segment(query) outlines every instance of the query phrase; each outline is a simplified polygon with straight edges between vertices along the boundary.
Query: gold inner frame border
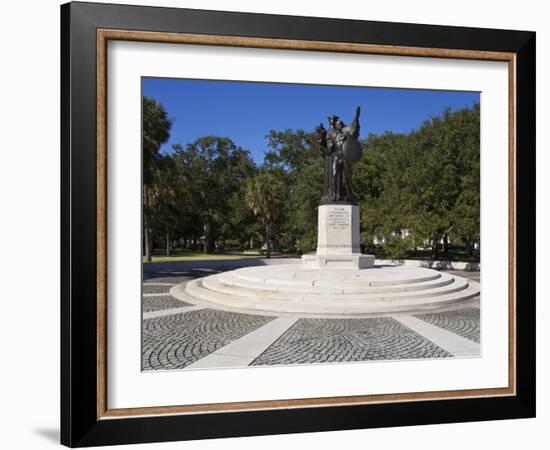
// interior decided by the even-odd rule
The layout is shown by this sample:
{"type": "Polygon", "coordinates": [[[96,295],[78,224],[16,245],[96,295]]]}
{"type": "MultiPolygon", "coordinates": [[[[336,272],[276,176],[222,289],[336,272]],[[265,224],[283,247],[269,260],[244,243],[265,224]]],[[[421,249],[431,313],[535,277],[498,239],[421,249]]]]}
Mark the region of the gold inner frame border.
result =
{"type": "Polygon", "coordinates": [[[110,29],[98,29],[96,53],[97,163],[97,275],[97,419],[113,419],[126,417],[229,412],[322,407],[419,401],[427,401],[487,397],[512,396],[516,394],[516,174],[516,53],[437,48],[431,48],[317,41],[311,41],[231,36],[154,32],[110,29]],[[133,408],[108,409],[107,401],[107,182],[107,43],[111,40],[256,48],[370,54],[397,56],[442,58],[499,61],[508,63],[509,83],[509,145],[508,204],[509,208],[508,233],[509,267],[508,306],[509,350],[508,387],[497,388],[420,392],[368,395],[271,400],[191,405],[156,406],[133,408]]]}

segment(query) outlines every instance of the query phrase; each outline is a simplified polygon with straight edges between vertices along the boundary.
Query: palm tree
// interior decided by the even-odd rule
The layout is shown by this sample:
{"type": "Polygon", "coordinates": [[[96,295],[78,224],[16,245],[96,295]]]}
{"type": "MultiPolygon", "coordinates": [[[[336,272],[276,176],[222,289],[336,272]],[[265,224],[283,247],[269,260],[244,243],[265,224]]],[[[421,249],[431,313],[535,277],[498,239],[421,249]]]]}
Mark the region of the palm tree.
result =
{"type": "Polygon", "coordinates": [[[273,174],[264,170],[253,177],[247,180],[245,195],[245,201],[247,205],[253,212],[255,216],[259,217],[265,227],[266,257],[271,258],[271,237],[273,224],[280,218],[284,195],[284,184],[273,174]]]}
{"type": "Polygon", "coordinates": [[[143,96],[142,134],[143,162],[143,213],[144,241],[146,261],[151,263],[152,257],[152,230],[151,201],[152,193],[150,192],[155,183],[155,174],[160,156],[160,146],[169,139],[172,122],[168,117],[165,109],[163,105],[154,99],[143,96]]]}

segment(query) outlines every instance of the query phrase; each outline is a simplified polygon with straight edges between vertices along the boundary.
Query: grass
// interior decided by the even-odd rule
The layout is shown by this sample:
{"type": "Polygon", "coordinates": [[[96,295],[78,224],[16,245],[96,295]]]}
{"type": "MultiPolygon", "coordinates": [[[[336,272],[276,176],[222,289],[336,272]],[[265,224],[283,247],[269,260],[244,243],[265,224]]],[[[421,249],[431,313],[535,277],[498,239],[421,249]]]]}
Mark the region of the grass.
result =
{"type": "MultiPolygon", "coordinates": [[[[165,262],[194,261],[227,260],[254,259],[265,258],[265,255],[255,254],[231,253],[214,253],[208,254],[198,251],[174,251],[170,257],[162,254],[152,254],[152,263],[165,262]]],[[[282,255],[274,254],[272,258],[293,257],[296,255],[282,255]]],[[[146,262],[145,257],[141,261],[146,262]]]]}
{"type": "MultiPolygon", "coordinates": [[[[152,259],[152,263],[163,262],[196,261],[225,260],[256,259],[266,258],[265,254],[248,254],[237,252],[206,254],[200,251],[181,250],[173,251],[171,256],[166,256],[160,249],[153,254],[152,259]]],[[[454,261],[479,262],[479,252],[475,252],[474,255],[468,255],[466,251],[462,251],[458,249],[453,249],[447,254],[439,254],[437,260],[444,261],[454,261]]],[[[404,257],[398,259],[416,259],[431,260],[431,251],[417,251],[415,252],[408,252],[404,257]]],[[[378,249],[371,249],[366,253],[374,253],[377,259],[392,259],[378,249]]],[[[301,255],[273,253],[271,258],[299,258],[301,255]]],[[[146,262],[145,257],[141,261],[146,262]]]]}

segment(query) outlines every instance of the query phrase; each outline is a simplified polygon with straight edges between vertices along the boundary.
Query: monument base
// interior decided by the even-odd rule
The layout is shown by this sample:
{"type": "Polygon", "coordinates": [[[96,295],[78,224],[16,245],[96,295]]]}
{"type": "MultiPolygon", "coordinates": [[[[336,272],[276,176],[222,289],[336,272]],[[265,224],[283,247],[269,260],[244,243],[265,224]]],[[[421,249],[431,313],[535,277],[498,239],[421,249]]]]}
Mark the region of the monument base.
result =
{"type": "Polygon", "coordinates": [[[374,266],[375,259],[374,255],[364,255],[360,253],[360,237],[359,208],[356,204],[320,204],[318,211],[318,238],[316,254],[302,256],[302,264],[305,269],[365,269],[374,266]]]}
{"type": "MultiPolygon", "coordinates": [[[[241,268],[196,279],[172,287],[169,294],[183,301],[207,308],[223,310],[246,314],[259,314],[271,316],[293,316],[327,318],[338,318],[377,317],[399,313],[417,314],[454,308],[454,304],[479,296],[479,284],[448,273],[417,267],[391,266],[378,266],[368,269],[331,268],[324,270],[317,270],[295,264],[271,264],[241,268]]],[[[317,263],[314,255],[309,255],[313,262],[317,263]]]]}
{"type": "Polygon", "coordinates": [[[365,269],[374,266],[375,259],[374,255],[353,254],[341,255],[336,254],[328,255],[311,254],[311,255],[302,255],[302,263],[304,268],[309,269],[365,269]]]}

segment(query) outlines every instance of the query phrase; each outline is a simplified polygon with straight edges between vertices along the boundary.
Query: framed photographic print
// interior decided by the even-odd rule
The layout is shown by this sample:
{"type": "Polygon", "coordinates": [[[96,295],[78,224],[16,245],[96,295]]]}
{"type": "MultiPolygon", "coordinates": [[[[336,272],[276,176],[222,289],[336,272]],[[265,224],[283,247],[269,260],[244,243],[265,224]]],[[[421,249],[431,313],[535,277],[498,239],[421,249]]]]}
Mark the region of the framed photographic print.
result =
{"type": "Polygon", "coordinates": [[[533,417],[535,413],[535,32],[516,31],[84,3],[61,6],[62,42],[62,182],[61,441],[69,447],[533,417]]]}

